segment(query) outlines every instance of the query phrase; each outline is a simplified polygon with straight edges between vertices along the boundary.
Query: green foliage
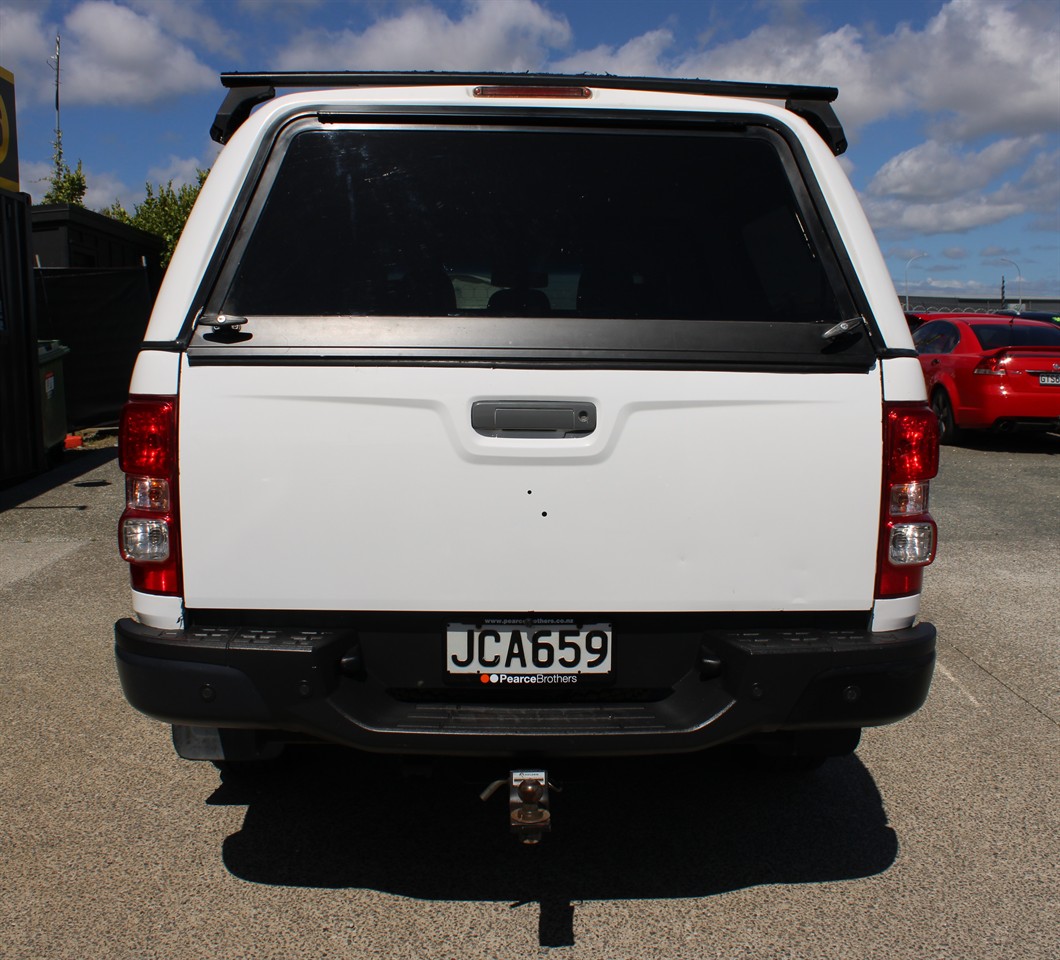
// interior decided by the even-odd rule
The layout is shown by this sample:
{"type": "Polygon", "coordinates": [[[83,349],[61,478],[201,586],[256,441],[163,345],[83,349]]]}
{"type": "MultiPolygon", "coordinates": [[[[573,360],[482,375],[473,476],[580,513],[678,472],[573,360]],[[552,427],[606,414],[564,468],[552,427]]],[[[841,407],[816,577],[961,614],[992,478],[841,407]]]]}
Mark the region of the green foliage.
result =
{"type": "Polygon", "coordinates": [[[185,184],[174,190],[172,179],[166,184],[155,187],[150,183],[146,183],[146,195],[143,201],[134,205],[131,215],[118,200],[100,212],[110,217],[161,237],[166,242],[162,257],[162,267],[167,266],[188,216],[209,171],[198,169],[196,173],[197,183],[185,184]]]}
{"type": "Polygon", "coordinates": [[[82,169],[82,162],[78,161],[76,170],[71,170],[63,156],[61,132],[57,132],[53,147],[53,155],[54,169],[52,174],[47,180],[50,184],[50,188],[41,200],[45,204],[67,204],[82,206],[87,187],[86,178],[82,169]]]}

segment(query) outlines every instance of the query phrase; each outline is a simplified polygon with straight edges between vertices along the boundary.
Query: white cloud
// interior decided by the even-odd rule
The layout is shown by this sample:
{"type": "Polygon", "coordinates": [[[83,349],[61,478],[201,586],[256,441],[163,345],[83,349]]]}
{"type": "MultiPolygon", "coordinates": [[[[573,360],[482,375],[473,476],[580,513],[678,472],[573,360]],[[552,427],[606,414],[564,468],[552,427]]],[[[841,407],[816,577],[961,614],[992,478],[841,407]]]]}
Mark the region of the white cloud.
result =
{"type": "Polygon", "coordinates": [[[906,261],[919,258],[926,255],[925,251],[921,248],[917,247],[899,246],[892,246],[885,251],[887,257],[892,257],[897,260],[906,261]]]}
{"type": "Polygon", "coordinates": [[[668,29],[656,29],[634,38],[617,48],[601,45],[589,50],[579,52],[569,57],[551,63],[548,68],[557,72],[582,73],[607,73],[630,76],[645,76],[666,75],[672,71],[665,64],[666,52],[674,43],[674,34],[668,29]]]}
{"type": "Polygon", "coordinates": [[[969,0],[953,0],[941,9],[922,33],[900,36],[901,62],[909,71],[905,82],[920,108],[953,115],[946,125],[949,135],[966,139],[988,133],[1025,135],[1056,128],[1060,107],[1060,37],[1056,8],[1052,3],[969,0]]]}
{"type": "Polygon", "coordinates": [[[24,192],[30,194],[34,202],[39,203],[44,195],[50,188],[50,181],[54,168],[51,163],[40,161],[28,161],[20,158],[19,165],[20,188],[24,192]]]}
{"type": "Polygon", "coordinates": [[[55,26],[45,21],[46,7],[39,5],[0,6],[0,63],[15,76],[16,91],[20,101],[38,101],[54,97],[54,73],[48,65],[48,58],[55,54],[55,26]]]}
{"type": "Polygon", "coordinates": [[[391,19],[380,19],[363,31],[303,30],[278,56],[278,68],[292,70],[316,69],[323,63],[334,69],[380,70],[399,69],[500,70],[524,71],[540,69],[549,49],[564,47],[572,36],[566,19],[554,15],[533,0],[468,0],[461,18],[452,21],[441,9],[427,5],[412,6],[391,19]]]}
{"type": "MultiPolygon", "coordinates": [[[[64,102],[88,105],[120,105],[143,104],[194,91],[212,89],[217,85],[215,71],[203,64],[189,48],[167,33],[159,20],[108,0],[86,0],[73,9],[63,24],[63,78],[62,94],[64,102]]],[[[167,3],[162,10],[171,11],[167,3]]]]}
{"type": "Polygon", "coordinates": [[[1023,202],[1008,202],[995,194],[988,196],[962,196],[938,202],[926,202],[912,203],[896,199],[881,200],[870,197],[864,200],[865,210],[875,230],[892,235],[909,236],[914,234],[929,235],[965,232],[980,227],[999,223],[1009,218],[1025,213],[1027,208],[1023,202]]]}
{"type": "Polygon", "coordinates": [[[936,201],[981,190],[1026,158],[1030,151],[1040,144],[1041,138],[1032,138],[998,140],[977,152],[961,151],[956,145],[930,140],[893,157],[879,170],[868,186],[868,193],[874,196],[899,198],[910,201],[936,201]]]}
{"type": "Polygon", "coordinates": [[[1000,192],[1002,196],[1021,199],[1035,215],[1030,225],[1032,229],[1048,230],[1060,235],[1060,151],[1042,152],[1037,154],[1018,181],[1004,186],[1000,192]]]}
{"type": "Polygon", "coordinates": [[[1060,33],[1052,3],[972,0],[949,0],[921,31],[904,24],[891,34],[869,36],[848,23],[824,34],[796,2],[775,9],[773,21],[740,38],[692,50],[683,49],[672,30],[653,30],[618,47],[599,47],[571,54],[554,64],[561,69],[628,73],[631,58],[641,74],[834,85],[840,88],[837,110],[853,140],[864,125],[883,118],[923,111],[934,116],[935,125],[950,138],[965,140],[986,134],[1025,136],[1056,128],[1060,109],[1060,33]]]}
{"type": "MultiPolygon", "coordinates": [[[[87,189],[84,201],[85,208],[97,210],[110,206],[117,199],[131,212],[133,204],[143,199],[143,186],[138,189],[131,188],[112,172],[102,172],[83,167],[87,185],[87,189]]],[[[52,163],[37,161],[20,161],[20,171],[21,189],[30,195],[35,203],[41,203],[44,196],[50,188],[50,180],[54,169],[52,163]]]]}
{"type": "Polygon", "coordinates": [[[926,288],[939,293],[951,293],[957,295],[963,294],[970,297],[978,297],[995,292],[993,288],[975,280],[941,279],[934,277],[930,277],[918,283],[919,288],[926,288]]]}
{"type": "Polygon", "coordinates": [[[837,110],[851,136],[864,125],[889,114],[906,109],[909,94],[899,85],[880,81],[876,54],[867,47],[863,35],[853,26],[845,25],[829,33],[820,33],[812,23],[778,25],[770,25],[752,32],[747,37],[684,59],[678,66],[683,71],[726,78],[837,86],[840,91],[837,110]]]}
{"type": "Polygon", "coordinates": [[[143,199],[143,189],[131,188],[111,171],[100,172],[85,169],[87,188],[84,200],[85,207],[91,210],[100,210],[110,206],[116,201],[120,202],[125,209],[131,212],[134,204],[143,199]]]}
{"type": "Polygon", "coordinates": [[[798,15],[800,5],[794,4],[779,23],[766,24],[742,38],[691,51],[678,49],[675,34],[669,30],[653,30],[617,48],[600,47],[572,54],[553,65],[561,70],[708,78],[714,79],[827,85],[841,88],[840,113],[845,125],[853,131],[870,121],[906,107],[909,95],[899,86],[879,83],[873,72],[873,52],[866,48],[862,33],[849,24],[823,34],[816,25],[798,15]]]}
{"type": "Polygon", "coordinates": [[[233,37],[221,29],[203,10],[199,0],[132,0],[135,7],[107,0],[83,0],[72,7],[62,21],[47,18],[51,8],[47,3],[0,5],[0,63],[14,73],[20,102],[43,103],[54,99],[55,72],[49,61],[54,62],[56,34],[61,34],[61,103],[93,106],[146,104],[179,94],[217,87],[216,71],[202,63],[185,40],[209,50],[237,48],[233,37]]]}
{"type": "Polygon", "coordinates": [[[129,6],[144,16],[156,22],[164,32],[182,40],[191,40],[194,46],[229,56],[239,55],[240,41],[236,34],[222,27],[215,17],[210,15],[204,0],[127,0],[129,6]]]}
{"type": "Polygon", "coordinates": [[[147,177],[148,182],[164,185],[171,181],[175,190],[184,185],[197,184],[197,170],[206,169],[210,164],[205,164],[197,157],[178,157],[172,154],[165,165],[150,168],[147,177]]]}

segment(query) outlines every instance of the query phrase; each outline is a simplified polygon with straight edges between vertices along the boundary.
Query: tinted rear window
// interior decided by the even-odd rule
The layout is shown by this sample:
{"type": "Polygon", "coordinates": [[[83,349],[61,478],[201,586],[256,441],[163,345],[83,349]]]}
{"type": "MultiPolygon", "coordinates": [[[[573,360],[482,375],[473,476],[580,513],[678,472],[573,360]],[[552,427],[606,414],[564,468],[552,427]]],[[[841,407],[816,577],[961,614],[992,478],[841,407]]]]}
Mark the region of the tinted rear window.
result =
{"type": "Polygon", "coordinates": [[[235,265],[224,272],[224,312],[244,315],[553,317],[834,323],[845,317],[837,302],[837,271],[811,230],[773,136],[553,130],[387,129],[309,128],[291,137],[277,170],[275,160],[263,180],[266,198],[255,202],[236,251],[235,265]]]}
{"type": "Polygon", "coordinates": [[[1055,327],[1044,324],[1032,325],[999,323],[995,324],[974,324],[971,329],[984,349],[988,350],[1012,346],[1060,346],[1060,327],[1055,327]]]}

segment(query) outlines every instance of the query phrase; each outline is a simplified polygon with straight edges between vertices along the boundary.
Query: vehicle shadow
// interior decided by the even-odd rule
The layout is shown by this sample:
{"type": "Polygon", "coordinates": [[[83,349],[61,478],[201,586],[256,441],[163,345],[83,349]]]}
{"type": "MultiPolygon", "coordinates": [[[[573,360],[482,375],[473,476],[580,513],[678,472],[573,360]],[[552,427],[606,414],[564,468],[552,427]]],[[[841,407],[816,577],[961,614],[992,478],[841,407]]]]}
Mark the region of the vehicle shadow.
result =
{"type": "Polygon", "coordinates": [[[46,471],[32,477],[0,487],[0,512],[16,507],[56,488],[60,487],[117,458],[118,454],[117,446],[85,450],[66,451],[60,462],[46,471]]]}
{"type": "Polygon", "coordinates": [[[954,446],[984,452],[997,452],[1060,455],[1060,432],[1043,432],[1037,431],[1011,432],[963,431],[954,446]]]}
{"type": "Polygon", "coordinates": [[[397,761],[316,747],[290,754],[251,778],[226,772],[209,803],[247,805],[243,827],[223,843],[223,861],[233,875],[254,883],[332,888],[363,888],[426,900],[507,901],[514,907],[540,903],[539,938],[542,946],[573,945],[574,903],[589,900],[700,898],[757,885],[838,881],[876,875],[893,865],[899,849],[873,778],[855,756],[832,760],[810,775],[781,775],[753,767],[733,751],[667,758],[567,762],[575,779],[562,781],[562,768],[549,768],[565,787],[552,797],[553,829],[539,847],[520,846],[507,832],[507,789],[482,802],[477,795],[490,779],[508,774],[504,760],[478,775],[450,761],[425,778],[402,777],[397,761]]]}

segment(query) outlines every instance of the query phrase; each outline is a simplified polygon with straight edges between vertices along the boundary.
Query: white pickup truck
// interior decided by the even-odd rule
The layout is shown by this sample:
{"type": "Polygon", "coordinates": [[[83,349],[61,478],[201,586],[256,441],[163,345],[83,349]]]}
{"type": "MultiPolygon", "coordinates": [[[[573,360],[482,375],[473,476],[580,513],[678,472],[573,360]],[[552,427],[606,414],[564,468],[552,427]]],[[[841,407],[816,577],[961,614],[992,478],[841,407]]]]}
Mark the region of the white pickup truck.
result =
{"type": "Polygon", "coordinates": [[[268,756],[286,742],[311,739],[392,753],[542,758],[692,751],[739,740],[812,761],[855,748],[861,728],[905,718],[924,703],[933,670],[935,628],[918,620],[923,569],[934,558],[936,527],[928,512],[928,482],[937,470],[937,427],[905,320],[871,230],[836,156],[846,147],[829,88],[598,76],[339,73],[223,75],[229,93],[213,129],[224,148],[203,187],[167,273],[136,365],[120,434],[129,501],[120,523],[121,553],[131,565],[134,616],[116,623],[117,667],[130,704],[173,726],[177,751],[190,759],[237,760],[268,756]]]}

